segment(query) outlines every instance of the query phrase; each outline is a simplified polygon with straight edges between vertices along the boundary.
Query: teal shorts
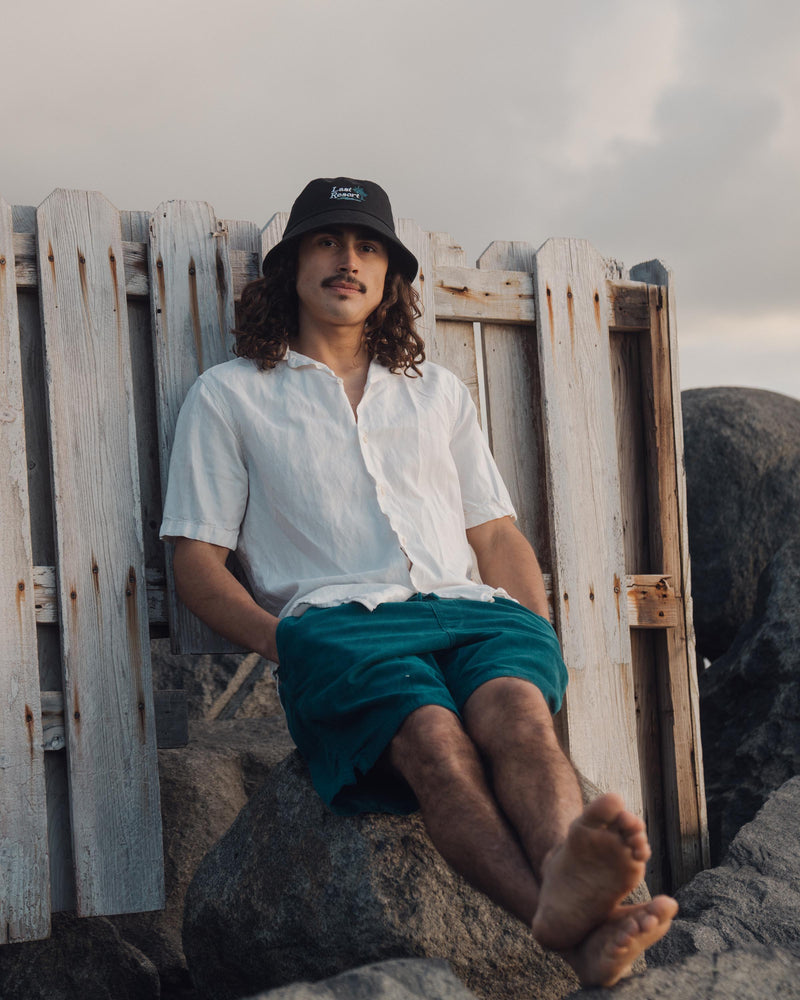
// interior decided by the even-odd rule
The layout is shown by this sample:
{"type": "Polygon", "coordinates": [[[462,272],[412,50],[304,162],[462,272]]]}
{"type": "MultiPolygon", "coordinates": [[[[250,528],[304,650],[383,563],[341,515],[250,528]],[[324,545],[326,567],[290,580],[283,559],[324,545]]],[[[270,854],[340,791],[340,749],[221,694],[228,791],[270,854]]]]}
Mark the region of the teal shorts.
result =
{"type": "Polygon", "coordinates": [[[501,598],[488,602],[417,595],[406,602],[386,603],[371,611],[356,602],[332,608],[310,608],[300,617],[282,618],[277,631],[279,692],[292,738],[309,767],[314,786],[325,803],[336,813],[383,812],[408,813],[417,808],[417,801],[407,784],[384,768],[374,767],[407,716],[424,705],[442,705],[459,717],[468,698],[482,684],[496,677],[516,677],[530,681],[542,692],[553,714],[559,709],[568,679],[556,634],[549,621],[513,601],[501,598]]]}

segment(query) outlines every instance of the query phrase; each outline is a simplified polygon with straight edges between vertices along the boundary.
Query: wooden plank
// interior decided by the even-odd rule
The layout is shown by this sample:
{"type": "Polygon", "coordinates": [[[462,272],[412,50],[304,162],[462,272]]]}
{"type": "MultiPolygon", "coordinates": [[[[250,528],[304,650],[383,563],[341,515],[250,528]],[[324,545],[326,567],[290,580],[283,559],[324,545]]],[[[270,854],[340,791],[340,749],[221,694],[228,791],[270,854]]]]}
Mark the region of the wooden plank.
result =
{"type": "Polygon", "coordinates": [[[56,533],[60,629],[64,671],[73,850],[79,915],[97,915],[163,907],[163,864],[151,669],[148,637],[135,432],[119,215],[112,205],[98,193],[55,191],[37,211],[40,288],[44,327],[56,533]]]}
{"type": "MultiPolygon", "coordinates": [[[[418,291],[426,287],[426,314],[464,322],[489,322],[535,325],[535,308],[531,276],[500,268],[497,274],[481,273],[464,265],[463,257],[460,264],[436,266],[417,279],[418,291]]],[[[642,282],[606,281],[605,294],[608,302],[609,326],[614,330],[636,332],[646,331],[649,318],[646,287],[642,282]]],[[[146,298],[149,294],[149,278],[146,242],[132,238],[123,241],[126,276],[126,294],[130,297],[146,298]]],[[[38,287],[35,234],[17,232],[14,239],[18,288],[38,287]]],[[[259,276],[261,260],[255,251],[230,247],[229,253],[235,298],[239,298],[245,285],[259,276]]],[[[288,213],[276,213],[263,230],[264,255],[280,238],[288,213]]],[[[417,238],[413,232],[414,222],[401,219],[398,224],[408,228],[407,238],[413,243],[417,238]]]]}
{"type": "MultiPolygon", "coordinates": [[[[610,336],[612,382],[616,422],[625,562],[626,568],[634,573],[641,573],[657,567],[650,558],[648,495],[649,462],[645,446],[645,429],[648,419],[643,403],[640,353],[644,336],[612,332],[610,336]]],[[[647,866],[647,884],[653,894],[663,891],[669,883],[669,870],[663,802],[659,698],[654,636],[631,631],[632,664],[636,696],[638,742],[643,791],[644,818],[653,851],[647,866]]],[[[634,617],[629,600],[629,620],[632,629],[637,625],[638,607],[634,617]]],[[[672,590],[672,615],[673,625],[677,610],[672,590]]]]}
{"type": "Polygon", "coordinates": [[[651,410],[648,450],[651,457],[652,478],[648,492],[651,504],[651,557],[672,576],[681,605],[677,626],[664,634],[656,648],[659,681],[665,814],[668,827],[672,886],[681,885],[709,864],[694,636],[691,609],[686,495],[673,283],[669,271],[659,261],[651,261],[631,269],[632,278],[649,281],[650,322],[649,349],[644,358],[642,376],[651,410]]]}
{"type": "MultiPolygon", "coordinates": [[[[496,461],[509,491],[518,516],[518,525],[534,548],[544,571],[551,572],[549,517],[546,474],[542,440],[542,409],[535,327],[505,323],[483,322],[482,329],[483,363],[487,387],[487,408],[489,440],[496,461]]],[[[490,274],[516,273],[529,281],[532,290],[533,248],[525,242],[494,241],[478,260],[478,269],[487,269],[490,274]]]]}
{"type": "MultiPolygon", "coordinates": [[[[156,390],[162,494],[166,489],[170,456],[178,413],[188,390],[201,372],[233,357],[234,296],[228,249],[228,233],[207,202],[171,201],[158,205],[151,219],[149,256],[152,325],[156,374],[156,390]]],[[[227,650],[231,647],[185,608],[175,594],[172,567],[172,546],[168,544],[166,556],[169,618],[173,652],[185,653],[227,650]]]]}
{"type": "MultiPolygon", "coordinates": [[[[36,208],[14,209],[15,245],[21,233],[29,234],[32,257],[29,265],[37,278],[32,288],[18,288],[18,299],[25,407],[25,428],[33,558],[37,564],[52,565],[55,561],[55,547],[47,411],[47,392],[45,383],[43,335],[38,292],[38,268],[36,260],[36,208]]],[[[75,909],[75,890],[72,857],[66,752],[45,755],[45,774],[51,905],[52,912],[75,909]]],[[[48,689],[62,685],[61,647],[57,624],[41,624],[37,607],[37,636],[40,689],[48,689]]],[[[34,570],[34,595],[36,603],[36,578],[34,570]]]]}
{"type": "MultiPolygon", "coordinates": [[[[472,322],[454,322],[436,313],[434,335],[430,343],[426,342],[426,358],[449,369],[469,388],[480,422],[484,422],[481,404],[474,326],[472,322]]],[[[464,260],[464,251],[448,233],[429,233],[428,240],[434,273],[443,265],[462,264],[464,260]]]]}
{"type": "Polygon", "coordinates": [[[647,285],[641,282],[636,282],[619,280],[606,282],[606,295],[608,306],[609,326],[614,331],[631,333],[648,331],[650,318],[647,285]]]}
{"type": "Polygon", "coordinates": [[[569,749],[576,767],[600,787],[621,792],[631,810],[641,813],[642,808],[628,614],[622,591],[625,574],[610,366],[603,259],[585,240],[548,240],[533,257],[545,436],[545,449],[550,499],[555,616],[570,677],[566,703],[569,749]]]}
{"type": "MultiPolygon", "coordinates": [[[[630,627],[648,629],[674,627],[678,621],[679,605],[668,577],[656,574],[626,575],[625,587],[630,627]]],[[[54,567],[33,566],[34,599],[37,623],[58,623],[58,607],[54,567]]],[[[167,623],[165,582],[157,573],[147,570],[146,574],[148,615],[151,625],[167,623]]],[[[548,601],[552,603],[551,575],[545,571],[544,576],[548,601]]]]}
{"type": "Polygon", "coordinates": [[[534,289],[531,275],[513,270],[478,270],[461,266],[436,266],[434,274],[434,300],[437,317],[464,321],[535,325],[534,289]]]}
{"type": "Polygon", "coordinates": [[[289,212],[281,211],[273,214],[261,230],[261,255],[262,261],[267,254],[281,239],[284,231],[288,222],[289,212]]]}
{"type": "Polygon", "coordinates": [[[0,687],[0,846],[0,944],[44,938],[50,933],[50,903],[45,776],[42,739],[27,470],[22,377],[11,207],[0,197],[0,371],[4,375],[0,384],[0,508],[4,528],[0,540],[0,687]]]}
{"type": "MultiPolygon", "coordinates": [[[[154,702],[157,743],[158,749],[177,748],[188,744],[188,707],[185,690],[156,690],[154,694],[154,702]]],[[[64,712],[64,699],[62,691],[41,691],[41,715],[43,739],[43,750],[48,751],[62,750],[66,742],[64,712]]]]}
{"type": "Polygon", "coordinates": [[[420,228],[413,220],[401,218],[396,221],[396,231],[399,238],[418,260],[419,268],[414,285],[420,297],[422,316],[417,322],[417,330],[425,343],[426,356],[434,360],[443,354],[445,349],[438,345],[432,282],[433,264],[428,233],[420,228]]]}

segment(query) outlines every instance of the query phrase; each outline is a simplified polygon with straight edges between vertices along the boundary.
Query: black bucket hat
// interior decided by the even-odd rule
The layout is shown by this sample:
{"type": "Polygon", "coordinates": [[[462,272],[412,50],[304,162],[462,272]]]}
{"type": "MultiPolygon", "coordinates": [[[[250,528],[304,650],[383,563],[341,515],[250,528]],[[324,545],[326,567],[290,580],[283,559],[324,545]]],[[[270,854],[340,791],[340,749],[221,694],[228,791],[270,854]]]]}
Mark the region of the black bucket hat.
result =
{"type": "Polygon", "coordinates": [[[384,190],[374,182],[343,177],[313,179],[303,190],[294,203],[281,241],[268,252],[261,267],[265,275],[268,268],[293,240],[309,232],[335,224],[357,225],[371,229],[386,241],[390,256],[402,274],[410,281],[414,281],[418,268],[417,259],[400,241],[396,233],[389,199],[384,190]]]}

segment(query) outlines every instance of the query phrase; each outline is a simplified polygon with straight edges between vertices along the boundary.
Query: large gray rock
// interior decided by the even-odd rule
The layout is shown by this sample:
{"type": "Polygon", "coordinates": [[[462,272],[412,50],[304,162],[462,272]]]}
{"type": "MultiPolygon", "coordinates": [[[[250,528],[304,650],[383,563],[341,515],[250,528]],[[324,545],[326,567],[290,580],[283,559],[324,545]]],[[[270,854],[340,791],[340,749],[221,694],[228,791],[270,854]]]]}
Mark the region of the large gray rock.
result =
{"type": "Polygon", "coordinates": [[[267,777],[271,769],[294,749],[282,715],[270,718],[235,721],[190,721],[190,741],[186,747],[159,751],[159,769],[165,860],[166,909],[158,912],[133,914],[112,918],[124,938],[145,954],[158,968],[165,991],[187,989],[190,983],[181,941],[184,898],[189,884],[203,857],[223,835],[253,792],[267,777]]]}
{"type": "Polygon", "coordinates": [[[184,951],[199,995],[206,1000],[229,1000],[298,981],[317,981],[343,971],[390,958],[435,957],[447,959],[458,977],[479,996],[500,1000],[530,996],[559,999],[577,986],[575,976],[557,956],[544,954],[524,926],[500,910],[453,873],[434,850],[419,816],[369,815],[343,818],[328,811],[315,793],[299,756],[293,754],[275,768],[264,786],[251,799],[227,834],[202,862],[185,898],[184,951]]]}
{"type": "Polygon", "coordinates": [[[445,961],[431,959],[396,959],[349,971],[316,983],[297,983],[259,994],[248,1000],[475,1000],[475,996],[455,977],[445,961]]]}
{"type": "Polygon", "coordinates": [[[122,940],[113,925],[103,918],[85,918],[56,914],[53,918],[51,937],[46,940],[0,947],[0,999],[5,1000],[159,1000],[160,988],[157,970],[147,958],[131,945],[122,940]]]}
{"type": "Polygon", "coordinates": [[[753,618],[740,632],[730,650],[700,675],[701,716],[712,863],[718,860],[740,827],[752,818],[769,793],[800,772],[800,568],[800,534],[777,552],[762,575],[753,618]]]}
{"type": "Polygon", "coordinates": [[[800,958],[776,948],[753,948],[722,953],[709,952],[692,956],[680,964],[649,970],[643,975],[624,980],[611,989],[595,989],[578,991],[570,1000],[700,1000],[800,1000],[800,958]]]}
{"type": "Polygon", "coordinates": [[[751,616],[758,577],[774,553],[790,537],[800,535],[800,400],[759,389],[719,387],[684,391],[682,397],[687,483],[689,542],[692,565],[692,591],[698,651],[712,661],[725,652],[741,627],[751,616]]]}
{"type": "Polygon", "coordinates": [[[700,873],[677,893],[680,912],[669,933],[648,952],[648,965],[672,964],[698,952],[708,953],[757,945],[777,946],[800,957],[800,777],[795,777],[772,795],[753,821],[742,828],[734,839],[722,866],[700,873]]]}

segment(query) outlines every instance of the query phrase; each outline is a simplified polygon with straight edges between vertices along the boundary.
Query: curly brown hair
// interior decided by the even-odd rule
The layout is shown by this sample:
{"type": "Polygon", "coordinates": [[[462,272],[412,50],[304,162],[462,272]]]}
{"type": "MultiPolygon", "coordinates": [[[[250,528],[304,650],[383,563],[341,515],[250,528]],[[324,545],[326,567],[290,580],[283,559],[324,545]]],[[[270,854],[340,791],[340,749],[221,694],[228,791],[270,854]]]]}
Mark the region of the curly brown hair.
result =
{"type": "MultiPolygon", "coordinates": [[[[296,290],[297,253],[296,245],[279,255],[264,277],[247,284],[236,308],[235,346],[234,351],[237,356],[255,360],[261,370],[272,369],[283,358],[290,343],[298,334],[298,298],[296,290]]],[[[401,372],[409,376],[422,374],[418,366],[425,360],[424,342],[415,329],[416,320],[422,315],[418,294],[409,280],[393,268],[390,262],[385,281],[382,301],[366,320],[365,333],[370,360],[374,359],[394,373],[401,372]]]]}

